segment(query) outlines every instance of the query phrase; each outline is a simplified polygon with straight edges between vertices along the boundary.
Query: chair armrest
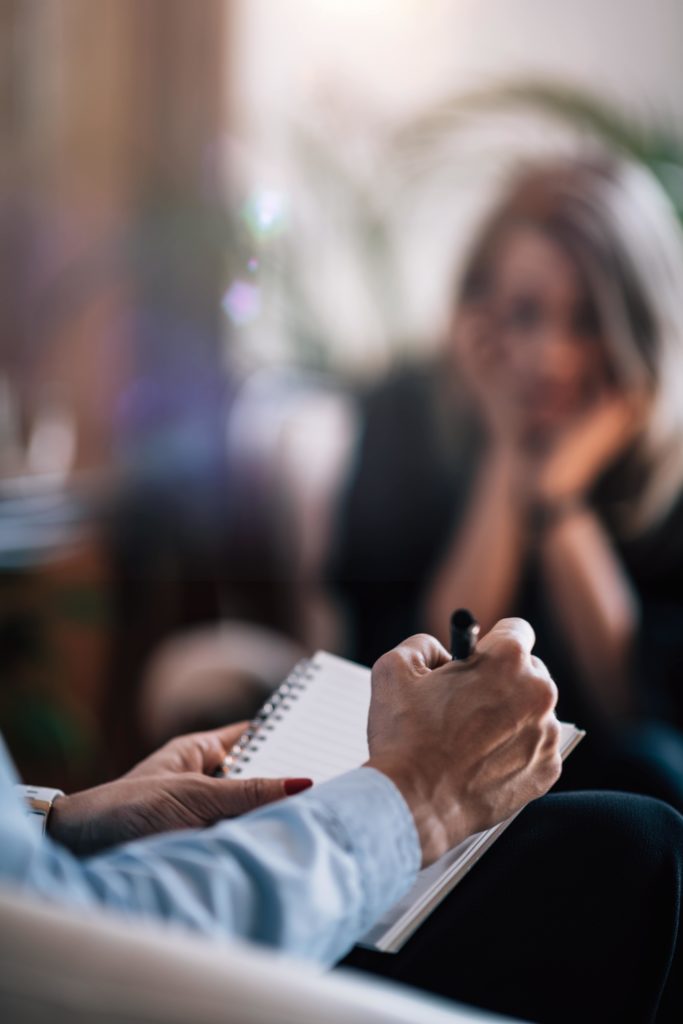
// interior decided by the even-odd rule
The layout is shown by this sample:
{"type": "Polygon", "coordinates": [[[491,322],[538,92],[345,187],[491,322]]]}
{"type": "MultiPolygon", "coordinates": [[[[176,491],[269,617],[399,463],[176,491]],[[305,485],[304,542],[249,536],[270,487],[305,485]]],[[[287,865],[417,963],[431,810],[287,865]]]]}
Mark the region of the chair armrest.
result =
{"type": "Polygon", "coordinates": [[[296,960],[242,943],[216,944],[178,929],[130,921],[110,913],[77,911],[43,903],[0,889],[0,1018],[7,1024],[88,1024],[94,1021],[121,1024],[271,1024],[402,1024],[493,1024],[500,1019],[345,970],[324,973],[296,960]]]}

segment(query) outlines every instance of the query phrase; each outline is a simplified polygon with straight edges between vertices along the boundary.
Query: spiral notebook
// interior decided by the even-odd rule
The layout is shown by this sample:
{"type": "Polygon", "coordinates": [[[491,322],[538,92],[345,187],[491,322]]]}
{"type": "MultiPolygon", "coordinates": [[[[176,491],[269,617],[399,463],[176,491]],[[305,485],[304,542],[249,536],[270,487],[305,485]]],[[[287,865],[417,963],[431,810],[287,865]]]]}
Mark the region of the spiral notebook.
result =
{"type": "MultiPolygon", "coordinates": [[[[359,766],[369,758],[366,730],[370,698],[370,669],[320,650],[311,658],[299,662],[266,703],[226,758],[225,771],[230,777],[309,777],[319,783],[359,766]]],[[[420,873],[409,893],[376,924],[359,944],[385,952],[396,952],[510,823],[511,819],[470,837],[420,873]]],[[[564,759],[585,734],[570,723],[561,723],[561,752],[564,759]]]]}

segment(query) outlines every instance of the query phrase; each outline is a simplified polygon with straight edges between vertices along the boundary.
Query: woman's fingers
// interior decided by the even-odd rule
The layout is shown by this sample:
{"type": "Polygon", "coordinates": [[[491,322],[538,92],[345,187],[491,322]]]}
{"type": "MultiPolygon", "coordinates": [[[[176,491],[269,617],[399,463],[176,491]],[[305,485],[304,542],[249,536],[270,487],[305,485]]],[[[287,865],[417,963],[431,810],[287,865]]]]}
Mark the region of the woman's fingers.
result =
{"type": "Polygon", "coordinates": [[[293,796],[313,786],[313,780],[309,778],[278,778],[274,779],[257,777],[243,780],[235,779],[215,779],[203,778],[199,780],[202,784],[206,821],[235,817],[289,796],[293,796]],[[204,783],[209,783],[208,787],[204,788],[204,783]],[[205,804],[208,798],[210,805],[205,804]]]}

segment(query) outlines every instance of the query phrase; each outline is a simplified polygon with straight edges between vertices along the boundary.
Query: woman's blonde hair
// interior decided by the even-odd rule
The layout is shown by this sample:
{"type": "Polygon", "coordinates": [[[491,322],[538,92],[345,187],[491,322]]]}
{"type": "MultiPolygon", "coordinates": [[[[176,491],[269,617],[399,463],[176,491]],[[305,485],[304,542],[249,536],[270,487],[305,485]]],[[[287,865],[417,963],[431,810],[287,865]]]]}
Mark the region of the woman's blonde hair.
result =
{"type": "Polygon", "coordinates": [[[459,301],[466,302],[483,298],[492,282],[500,237],[518,225],[531,225],[549,235],[569,253],[582,274],[596,306],[613,373],[622,388],[645,390],[651,397],[651,409],[641,436],[613,481],[611,508],[622,533],[640,534],[665,516],[683,486],[683,236],[675,211],[658,183],[645,167],[616,157],[570,158],[531,166],[518,173],[480,232],[469,255],[459,289],[459,301]]]}

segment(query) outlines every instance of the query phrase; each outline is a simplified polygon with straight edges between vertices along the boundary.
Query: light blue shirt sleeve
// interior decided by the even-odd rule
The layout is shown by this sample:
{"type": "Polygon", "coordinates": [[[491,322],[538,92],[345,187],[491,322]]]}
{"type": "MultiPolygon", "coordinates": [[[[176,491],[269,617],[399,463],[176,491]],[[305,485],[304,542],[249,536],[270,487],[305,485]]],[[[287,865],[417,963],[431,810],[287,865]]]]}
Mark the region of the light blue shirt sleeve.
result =
{"type": "Polygon", "coordinates": [[[249,940],[330,965],[343,956],[368,928],[408,890],[420,867],[421,854],[413,819],[399,791],[387,777],[372,768],[360,768],[293,797],[205,830],[170,833],[131,842],[94,857],[79,859],[48,837],[39,837],[29,824],[12,784],[19,781],[0,737],[0,882],[37,893],[52,901],[84,906],[101,905],[128,915],[176,922],[209,936],[249,940]]]}

